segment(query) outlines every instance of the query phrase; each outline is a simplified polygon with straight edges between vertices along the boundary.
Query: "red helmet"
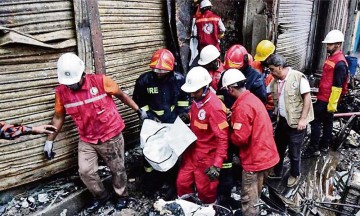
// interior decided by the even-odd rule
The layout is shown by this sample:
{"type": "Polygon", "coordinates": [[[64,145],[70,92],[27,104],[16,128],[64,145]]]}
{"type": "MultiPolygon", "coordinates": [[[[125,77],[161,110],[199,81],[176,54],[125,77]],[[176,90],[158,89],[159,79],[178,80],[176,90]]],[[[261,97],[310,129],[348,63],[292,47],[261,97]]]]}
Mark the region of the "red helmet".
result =
{"type": "Polygon", "coordinates": [[[170,71],[173,71],[175,59],[172,53],[168,50],[163,48],[156,51],[153,55],[149,64],[150,68],[155,69],[170,71]]]}
{"type": "Polygon", "coordinates": [[[229,69],[231,68],[235,69],[239,69],[243,67],[246,61],[247,63],[249,59],[249,58],[247,50],[241,45],[235,44],[228,49],[225,55],[225,61],[224,65],[225,69],[229,69]]]}

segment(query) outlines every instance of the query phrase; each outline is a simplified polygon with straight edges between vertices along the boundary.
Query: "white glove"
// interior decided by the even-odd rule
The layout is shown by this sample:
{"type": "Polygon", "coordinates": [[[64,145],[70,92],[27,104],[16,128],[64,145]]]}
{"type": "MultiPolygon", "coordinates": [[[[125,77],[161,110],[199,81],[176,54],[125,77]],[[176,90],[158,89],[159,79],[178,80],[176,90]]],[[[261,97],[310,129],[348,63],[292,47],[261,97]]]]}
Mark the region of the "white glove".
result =
{"type": "Polygon", "coordinates": [[[44,148],[44,153],[45,157],[49,160],[53,159],[56,153],[54,152],[53,151],[53,145],[54,141],[48,141],[48,139],[45,143],[44,148]]]}

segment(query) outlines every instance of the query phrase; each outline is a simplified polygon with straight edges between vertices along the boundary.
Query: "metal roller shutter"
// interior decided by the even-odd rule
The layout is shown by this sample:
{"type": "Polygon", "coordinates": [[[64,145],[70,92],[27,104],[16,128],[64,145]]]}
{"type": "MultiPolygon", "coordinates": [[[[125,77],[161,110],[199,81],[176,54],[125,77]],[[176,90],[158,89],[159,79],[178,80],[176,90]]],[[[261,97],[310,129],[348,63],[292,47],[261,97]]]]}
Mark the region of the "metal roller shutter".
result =
{"type": "MultiPolygon", "coordinates": [[[[106,69],[106,75],[114,79],[125,92],[132,96],[134,84],[139,75],[145,72],[149,71],[149,62],[152,55],[157,49],[165,47],[165,35],[164,28],[165,20],[164,9],[166,1],[160,0],[134,0],[106,1],[100,0],[98,3],[100,18],[101,29],[103,38],[103,44],[105,53],[106,69]]],[[[126,124],[126,129],[124,135],[127,144],[137,142],[139,138],[139,128],[137,115],[131,109],[126,106],[120,106],[120,111],[126,124]]]]}
{"type": "Polygon", "coordinates": [[[277,52],[285,56],[289,65],[293,68],[297,70],[304,71],[306,61],[307,47],[309,38],[310,30],[310,25],[313,8],[313,4],[314,0],[303,0],[299,1],[291,0],[279,0],[278,28],[278,34],[276,46],[277,48],[277,52]]]}
{"type": "MultiPolygon", "coordinates": [[[[61,54],[67,52],[76,52],[76,36],[72,0],[0,0],[0,7],[0,120],[11,124],[16,123],[35,125],[49,123],[53,114],[54,98],[54,88],[57,84],[56,71],[56,61],[61,54]],[[34,45],[27,45],[23,43],[29,43],[34,45]]],[[[54,160],[48,161],[43,157],[43,144],[46,136],[36,135],[26,136],[13,141],[0,140],[0,190],[2,190],[39,179],[59,172],[77,164],[76,157],[76,151],[77,131],[67,118],[62,132],[58,136],[55,148],[57,154],[54,160]]]]}

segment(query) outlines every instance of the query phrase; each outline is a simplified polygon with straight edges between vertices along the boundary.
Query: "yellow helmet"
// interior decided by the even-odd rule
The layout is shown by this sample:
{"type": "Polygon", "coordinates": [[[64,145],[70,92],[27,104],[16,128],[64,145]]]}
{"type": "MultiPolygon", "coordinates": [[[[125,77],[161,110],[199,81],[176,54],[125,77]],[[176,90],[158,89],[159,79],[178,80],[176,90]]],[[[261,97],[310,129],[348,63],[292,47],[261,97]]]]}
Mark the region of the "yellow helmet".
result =
{"type": "Polygon", "coordinates": [[[256,49],[256,53],[254,57],[255,60],[258,61],[265,61],[270,55],[274,53],[275,49],[275,46],[271,41],[267,40],[263,40],[257,45],[256,49]]]}

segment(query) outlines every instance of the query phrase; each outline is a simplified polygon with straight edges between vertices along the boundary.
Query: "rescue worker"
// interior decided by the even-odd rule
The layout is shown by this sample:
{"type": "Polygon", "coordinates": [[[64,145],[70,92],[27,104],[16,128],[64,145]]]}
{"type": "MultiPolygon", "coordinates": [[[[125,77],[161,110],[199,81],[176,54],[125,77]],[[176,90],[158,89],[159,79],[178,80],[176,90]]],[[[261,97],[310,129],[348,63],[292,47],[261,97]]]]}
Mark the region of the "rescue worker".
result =
{"type": "MultiPolygon", "coordinates": [[[[175,59],[172,53],[166,49],[158,49],[153,55],[150,62],[150,67],[152,71],[142,74],[136,81],[133,96],[133,100],[140,106],[142,110],[146,111],[148,118],[164,123],[173,123],[178,115],[188,112],[189,104],[189,95],[181,90],[181,86],[185,83],[185,79],[183,75],[177,72],[173,71],[174,67],[175,59]]],[[[176,165],[171,169],[165,173],[154,170],[148,162],[144,158],[144,170],[145,172],[142,178],[142,183],[143,189],[146,194],[151,195],[164,183],[171,187],[164,199],[166,200],[172,199],[176,194],[176,177],[178,169],[176,165]]]]}
{"type": "Polygon", "coordinates": [[[288,148],[288,156],[290,160],[290,174],[287,181],[287,186],[292,187],[298,184],[301,174],[300,166],[301,162],[301,156],[300,154],[306,132],[306,128],[309,122],[313,120],[314,118],[310,92],[310,86],[306,76],[302,73],[287,66],[285,58],[279,54],[272,54],[267,60],[267,64],[274,78],[267,89],[268,93],[272,93],[275,109],[275,114],[278,115],[278,119],[277,126],[275,130],[275,140],[280,158],[280,162],[274,167],[274,172],[268,177],[274,179],[280,179],[282,175],[283,163],[287,146],[288,148]]]}
{"type": "Polygon", "coordinates": [[[279,156],[277,152],[276,145],[273,136],[273,130],[271,121],[261,101],[253,94],[245,88],[246,84],[246,78],[238,69],[230,69],[225,72],[222,80],[222,84],[232,97],[236,98],[236,102],[232,106],[230,138],[233,144],[239,147],[239,155],[241,163],[243,169],[242,174],[241,203],[243,215],[257,215],[260,210],[253,205],[259,203],[262,187],[270,171],[279,161],[279,156]]]}
{"type": "MultiPolygon", "coordinates": [[[[254,57],[255,60],[251,65],[254,69],[260,72],[263,76],[265,83],[265,87],[269,86],[270,82],[274,79],[266,65],[266,61],[269,56],[275,52],[275,46],[271,41],[267,40],[263,40],[257,45],[256,49],[256,53],[254,57]]],[[[271,94],[268,94],[267,98],[267,102],[265,105],[270,117],[272,117],[273,112],[274,110],[274,106],[272,96],[271,94]]]]}
{"type": "Polygon", "coordinates": [[[332,137],[333,122],[334,112],[336,112],[339,101],[342,95],[346,94],[347,90],[348,72],[348,65],[344,55],[341,50],[342,42],[344,42],[344,36],[342,32],[338,30],[331,30],[326,36],[322,43],[326,44],[327,52],[329,55],[324,63],[323,70],[319,85],[319,91],[317,95],[317,100],[314,105],[315,119],[311,124],[311,137],[309,146],[303,155],[303,158],[308,158],[314,156],[318,156],[321,154],[327,154],[332,137]],[[321,127],[323,126],[322,136],[320,141],[321,127]]]}
{"type": "Polygon", "coordinates": [[[52,132],[57,130],[57,128],[51,125],[42,125],[36,126],[18,125],[17,124],[11,125],[7,124],[4,122],[0,122],[0,139],[12,140],[24,135],[35,134],[50,134],[54,133],[52,132]]]}
{"type": "MultiPolygon", "coordinates": [[[[259,72],[252,68],[249,59],[251,58],[246,49],[241,45],[236,44],[228,49],[225,55],[224,61],[224,65],[225,69],[238,69],[242,71],[245,76],[247,81],[245,87],[256,96],[265,104],[267,100],[266,90],[265,85],[263,78],[259,72]]],[[[231,102],[226,102],[227,107],[231,107],[234,99],[231,99],[231,102]]],[[[226,92],[224,92],[224,97],[226,97],[226,92]]]]}
{"type": "Polygon", "coordinates": [[[215,92],[217,91],[219,82],[221,77],[221,75],[224,71],[225,70],[223,64],[220,60],[219,57],[220,57],[220,53],[218,49],[213,45],[207,45],[200,53],[200,58],[198,62],[198,64],[208,70],[212,79],[210,86],[214,91],[215,92]]]}
{"type": "MultiPolygon", "coordinates": [[[[58,80],[60,84],[55,90],[55,112],[51,123],[60,130],[62,128],[66,114],[71,116],[77,127],[80,138],[78,145],[78,161],[80,177],[88,189],[95,198],[87,210],[93,212],[110,199],[110,195],[105,189],[103,184],[97,172],[98,168],[98,157],[100,156],[111,170],[113,181],[113,185],[116,195],[115,209],[121,210],[126,207],[128,194],[127,187],[127,178],[124,163],[124,141],[122,133],[124,129],[125,125],[123,120],[118,112],[117,108],[112,96],[116,97],[134,110],[137,111],[141,118],[146,118],[146,113],[140,109],[134,101],[120,89],[116,82],[110,78],[102,74],[86,74],[84,62],[76,55],[71,53],[66,53],[61,56],[57,63],[57,70],[58,80]]],[[[52,150],[54,141],[58,133],[56,132],[49,135],[45,143],[44,151],[48,159],[52,159],[55,156],[52,150]]]]}
{"type": "Polygon", "coordinates": [[[202,0],[200,3],[200,9],[201,15],[196,17],[195,26],[193,30],[193,35],[198,38],[198,51],[200,52],[205,46],[210,45],[214,45],[220,52],[220,39],[224,37],[225,30],[226,30],[224,25],[220,17],[211,11],[212,3],[208,0],[202,0]]]}
{"type": "Polygon", "coordinates": [[[206,204],[214,203],[216,199],[219,173],[223,162],[227,157],[228,137],[228,125],[226,117],[226,108],[219,98],[208,88],[211,82],[211,78],[207,70],[199,66],[191,69],[186,76],[186,83],[180,88],[184,91],[190,93],[194,101],[191,106],[189,114],[190,118],[190,128],[197,137],[196,141],[186,149],[182,157],[180,168],[177,179],[177,192],[180,197],[189,194],[194,194],[194,185],[200,200],[206,204]]]}

